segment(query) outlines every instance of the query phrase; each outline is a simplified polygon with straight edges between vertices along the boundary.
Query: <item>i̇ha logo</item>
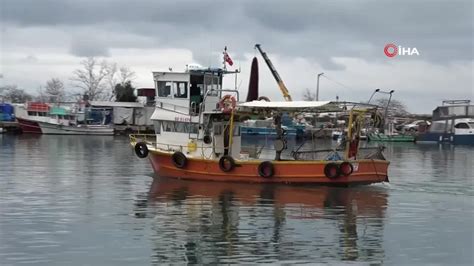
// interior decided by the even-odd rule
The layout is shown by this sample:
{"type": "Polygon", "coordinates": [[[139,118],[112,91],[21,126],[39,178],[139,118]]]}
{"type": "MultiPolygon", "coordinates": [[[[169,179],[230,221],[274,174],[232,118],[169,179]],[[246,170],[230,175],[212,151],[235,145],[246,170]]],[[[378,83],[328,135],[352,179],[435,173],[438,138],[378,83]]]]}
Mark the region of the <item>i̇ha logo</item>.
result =
{"type": "Polygon", "coordinates": [[[400,46],[396,46],[396,45],[392,43],[388,43],[390,44],[385,45],[384,50],[385,55],[389,57],[394,57],[397,55],[403,56],[407,55],[410,56],[415,55],[419,56],[420,55],[417,49],[417,48],[404,47],[400,46]]]}

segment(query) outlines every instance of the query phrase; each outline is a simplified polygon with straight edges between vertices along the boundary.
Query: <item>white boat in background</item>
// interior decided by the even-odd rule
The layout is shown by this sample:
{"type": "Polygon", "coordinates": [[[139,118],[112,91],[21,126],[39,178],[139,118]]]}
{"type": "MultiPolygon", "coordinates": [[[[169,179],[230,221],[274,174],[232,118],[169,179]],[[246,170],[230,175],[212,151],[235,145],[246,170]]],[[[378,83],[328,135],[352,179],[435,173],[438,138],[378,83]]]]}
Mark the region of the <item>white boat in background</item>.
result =
{"type": "Polygon", "coordinates": [[[4,133],[4,130],[1,126],[0,129],[0,134],[4,133]]]}
{"type": "Polygon", "coordinates": [[[114,129],[107,125],[84,125],[86,124],[73,125],[71,124],[67,125],[59,123],[39,122],[38,123],[43,134],[71,135],[114,135],[114,129]]]}
{"type": "Polygon", "coordinates": [[[441,105],[434,109],[432,122],[427,131],[425,129],[423,132],[417,131],[421,134],[417,135],[416,143],[442,143],[458,145],[474,145],[474,105],[472,105],[470,100],[444,100],[441,105]]]}

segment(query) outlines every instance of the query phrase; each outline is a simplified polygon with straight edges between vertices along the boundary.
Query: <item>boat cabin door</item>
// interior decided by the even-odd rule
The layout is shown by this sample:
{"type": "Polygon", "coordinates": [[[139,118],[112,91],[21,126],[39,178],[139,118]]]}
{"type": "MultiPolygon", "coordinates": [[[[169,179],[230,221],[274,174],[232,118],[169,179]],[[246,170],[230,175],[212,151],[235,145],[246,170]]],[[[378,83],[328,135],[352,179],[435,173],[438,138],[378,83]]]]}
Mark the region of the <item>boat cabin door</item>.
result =
{"type": "Polygon", "coordinates": [[[205,88],[204,101],[204,110],[209,111],[215,110],[219,101],[221,97],[221,88],[222,80],[221,76],[216,73],[206,73],[204,76],[204,84],[205,88]]]}

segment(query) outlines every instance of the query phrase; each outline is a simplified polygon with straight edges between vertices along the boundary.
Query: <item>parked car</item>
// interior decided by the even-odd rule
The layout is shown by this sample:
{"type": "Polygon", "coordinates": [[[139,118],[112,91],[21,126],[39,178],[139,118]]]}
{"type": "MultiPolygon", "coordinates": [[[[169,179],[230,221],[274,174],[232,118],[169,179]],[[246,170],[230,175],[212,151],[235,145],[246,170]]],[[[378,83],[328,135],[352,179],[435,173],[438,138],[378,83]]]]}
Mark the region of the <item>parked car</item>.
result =
{"type": "Polygon", "coordinates": [[[423,120],[417,120],[407,124],[403,125],[402,130],[407,131],[418,131],[420,125],[425,125],[429,126],[431,123],[429,121],[423,120]]]}

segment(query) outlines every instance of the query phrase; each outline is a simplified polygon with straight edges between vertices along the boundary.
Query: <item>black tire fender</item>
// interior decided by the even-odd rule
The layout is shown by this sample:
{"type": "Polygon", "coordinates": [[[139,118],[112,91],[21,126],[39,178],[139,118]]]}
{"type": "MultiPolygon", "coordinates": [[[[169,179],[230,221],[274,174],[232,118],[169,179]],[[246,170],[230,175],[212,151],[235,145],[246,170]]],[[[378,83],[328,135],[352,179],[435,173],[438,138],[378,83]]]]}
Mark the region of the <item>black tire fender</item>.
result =
{"type": "Polygon", "coordinates": [[[137,142],[134,147],[135,153],[139,158],[146,158],[148,156],[149,152],[148,148],[146,144],[147,143],[141,142],[137,142]]]}
{"type": "Polygon", "coordinates": [[[172,156],[172,162],[174,166],[181,169],[186,167],[187,163],[187,157],[182,152],[176,151],[172,156]]]}
{"type": "Polygon", "coordinates": [[[324,170],[325,176],[331,179],[334,179],[340,176],[341,172],[338,164],[334,163],[329,163],[325,166],[324,170]]]}
{"type": "Polygon", "coordinates": [[[212,137],[209,135],[205,135],[203,138],[203,142],[206,144],[211,144],[212,142],[212,137]]]}
{"type": "Polygon", "coordinates": [[[221,157],[219,161],[219,168],[224,172],[228,172],[232,171],[235,167],[235,161],[232,157],[228,155],[225,155],[221,157]]]}
{"type": "Polygon", "coordinates": [[[263,161],[265,162],[261,162],[258,166],[258,172],[261,177],[268,178],[272,177],[274,174],[274,165],[269,161],[263,161]]]}

